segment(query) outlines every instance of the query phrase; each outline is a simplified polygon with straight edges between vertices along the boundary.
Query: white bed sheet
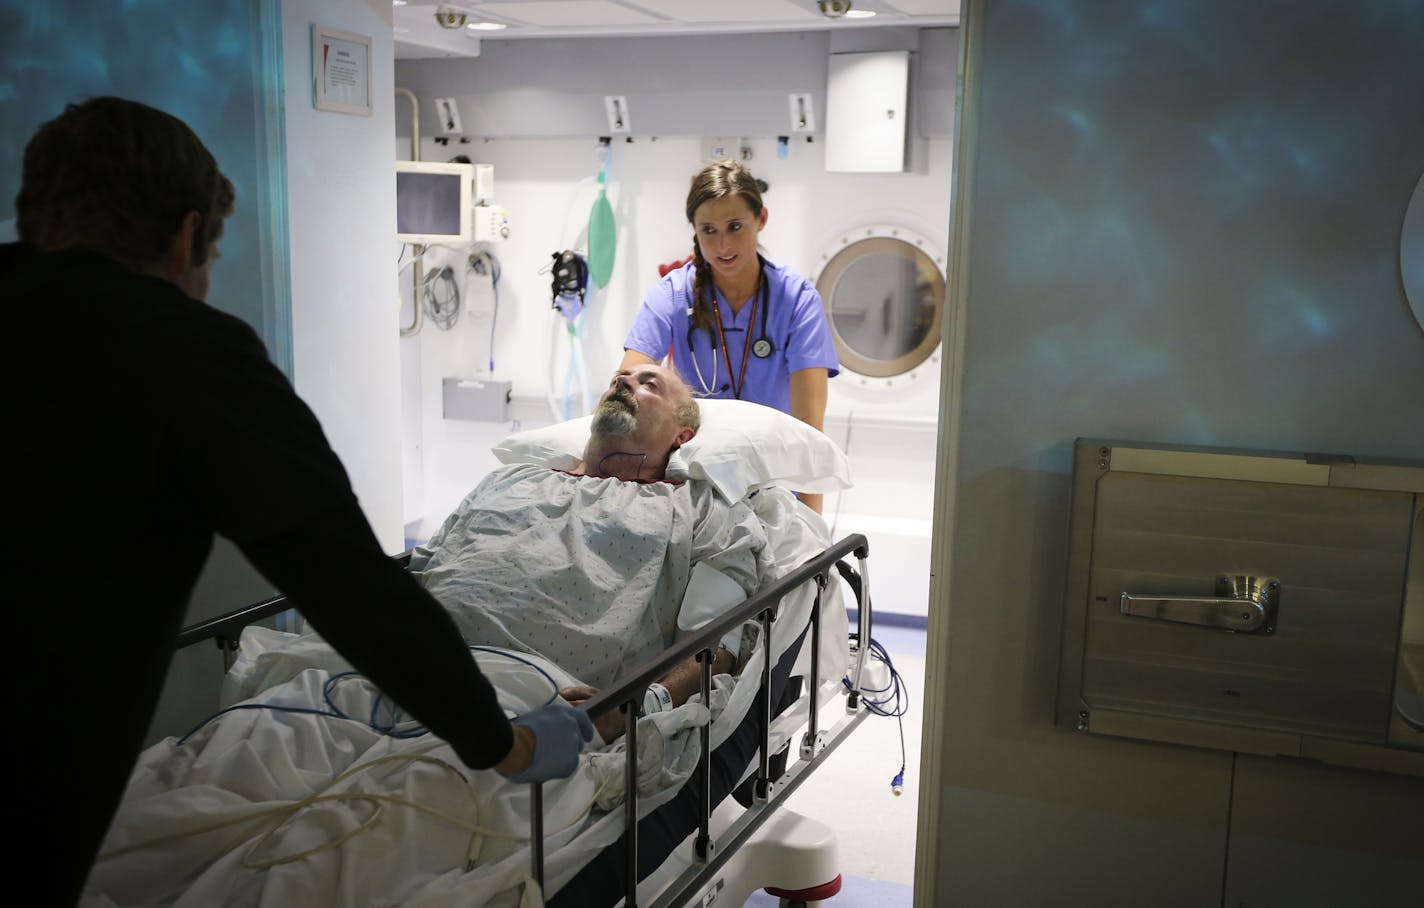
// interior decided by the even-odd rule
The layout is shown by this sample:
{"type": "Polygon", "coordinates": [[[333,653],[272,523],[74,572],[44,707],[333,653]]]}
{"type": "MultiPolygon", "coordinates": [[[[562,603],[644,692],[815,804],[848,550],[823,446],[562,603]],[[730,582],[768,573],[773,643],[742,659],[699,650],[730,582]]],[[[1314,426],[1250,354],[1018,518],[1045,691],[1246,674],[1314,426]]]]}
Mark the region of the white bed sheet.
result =
{"type": "MultiPolygon", "coordinates": [[[[430,735],[404,739],[380,734],[361,722],[266,709],[237,709],[211,722],[182,742],[166,738],[143,753],[80,904],[87,906],[287,906],[301,904],[444,906],[479,904],[528,908],[541,902],[529,878],[528,787],[463,766],[446,743],[430,735]]],[[[544,785],[546,886],[554,893],[595,855],[623,835],[624,752],[621,742],[585,753],[573,777],[544,785]]],[[[759,644],[740,674],[752,684],[720,675],[710,708],[696,701],[640,723],[639,809],[642,816],[674,797],[697,764],[701,737],[692,731],[711,716],[714,749],[738,726],[753,701],[766,649],[759,644]]],[[[350,667],[320,639],[249,627],[226,685],[225,700],[324,709],[323,686],[350,667]]],[[[825,522],[780,488],[765,488],[751,500],[775,550],[775,575],[785,574],[830,543],[825,522]]],[[[572,678],[540,658],[477,650],[476,656],[510,713],[536,707],[572,678]]],[[[846,617],[837,582],[828,585],[821,679],[842,677],[846,666],[846,617]]],[[[807,625],[815,588],[809,584],[785,599],[772,631],[773,658],[779,658],[807,625]]],[[[375,694],[361,678],[337,683],[332,698],[347,715],[366,718],[375,694]]],[[[809,644],[797,662],[801,673],[809,666],[809,644]]]]}

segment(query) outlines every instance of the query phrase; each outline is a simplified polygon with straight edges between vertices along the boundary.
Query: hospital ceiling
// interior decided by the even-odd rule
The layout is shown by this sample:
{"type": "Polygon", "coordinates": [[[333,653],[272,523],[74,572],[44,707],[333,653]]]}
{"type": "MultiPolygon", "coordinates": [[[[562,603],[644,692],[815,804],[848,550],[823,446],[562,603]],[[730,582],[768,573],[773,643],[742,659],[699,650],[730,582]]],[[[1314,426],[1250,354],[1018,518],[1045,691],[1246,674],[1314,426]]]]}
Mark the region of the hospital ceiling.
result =
{"type": "Polygon", "coordinates": [[[960,0],[715,0],[512,0],[428,2],[394,0],[395,58],[400,59],[478,56],[480,39],[659,35],[862,29],[882,27],[938,27],[958,25],[960,0]],[[852,8],[852,16],[823,14],[822,5],[837,14],[852,8]]]}

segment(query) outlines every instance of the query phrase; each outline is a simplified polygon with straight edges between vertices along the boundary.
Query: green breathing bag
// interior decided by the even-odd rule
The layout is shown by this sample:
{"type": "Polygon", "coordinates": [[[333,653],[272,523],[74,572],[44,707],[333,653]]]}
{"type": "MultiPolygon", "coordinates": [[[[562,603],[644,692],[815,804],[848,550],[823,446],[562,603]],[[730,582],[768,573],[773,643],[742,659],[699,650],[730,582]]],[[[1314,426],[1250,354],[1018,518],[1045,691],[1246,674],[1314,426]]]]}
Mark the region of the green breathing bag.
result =
{"type": "Polygon", "coordinates": [[[590,213],[587,233],[589,277],[600,288],[606,287],[612,271],[615,256],[616,228],[612,208],[606,196],[606,185],[604,173],[600,172],[598,176],[599,191],[590,213]]]}

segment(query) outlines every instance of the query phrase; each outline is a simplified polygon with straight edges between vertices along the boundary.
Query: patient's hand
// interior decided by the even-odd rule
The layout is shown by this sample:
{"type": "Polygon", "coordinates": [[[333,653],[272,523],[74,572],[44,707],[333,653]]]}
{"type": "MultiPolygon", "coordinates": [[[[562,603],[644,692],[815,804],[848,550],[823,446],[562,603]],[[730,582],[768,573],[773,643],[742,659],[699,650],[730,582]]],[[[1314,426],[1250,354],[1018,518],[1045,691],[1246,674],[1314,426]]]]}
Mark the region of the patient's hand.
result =
{"type": "MultiPolygon", "coordinates": [[[[623,734],[625,723],[624,715],[621,710],[615,708],[594,720],[594,727],[605,744],[610,743],[623,734]]],[[[561,697],[571,705],[577,707],[589,700],[598,693],[598,689],[584,685],[565,687],[559,692],[561,697]]]]}

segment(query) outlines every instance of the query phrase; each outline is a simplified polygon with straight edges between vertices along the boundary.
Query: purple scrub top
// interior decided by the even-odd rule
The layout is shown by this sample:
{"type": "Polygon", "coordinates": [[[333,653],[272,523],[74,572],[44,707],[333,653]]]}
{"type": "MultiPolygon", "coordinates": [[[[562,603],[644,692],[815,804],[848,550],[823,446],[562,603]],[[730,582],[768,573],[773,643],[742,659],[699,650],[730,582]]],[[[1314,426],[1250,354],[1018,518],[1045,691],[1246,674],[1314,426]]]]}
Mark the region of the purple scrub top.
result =
{"type": "Polygon", "coordinates": [[[736,396],[790,413],[789,381],[791,373],[809,368],[825,368],[832,377],[839,371],[834,345],[819,294],[811,283],[791,270],[764,258],[767,283],[766,337],[773,343],[773,353],[764,359],[747,353],[745,377],[738,382],[745,347],[761,337],[763,298],[759,289],[754,321],[752,304],[745,305],[735,317],[720,292],[715,293],[733,374],[730,378],[714,325],[711,331],[693,331],[689,350],[688,333],[695,265],[691,263],[671,272],[650,289],[639,308],[624,346],[660,362],[671,349],[673,366],[696,397],[730,399],[736,396]],[[734,394],[733,383],[737,383],[740,394],[734,394]]]}

